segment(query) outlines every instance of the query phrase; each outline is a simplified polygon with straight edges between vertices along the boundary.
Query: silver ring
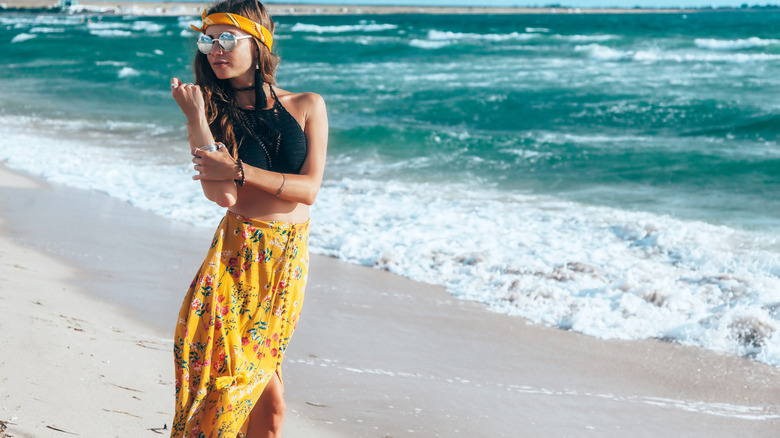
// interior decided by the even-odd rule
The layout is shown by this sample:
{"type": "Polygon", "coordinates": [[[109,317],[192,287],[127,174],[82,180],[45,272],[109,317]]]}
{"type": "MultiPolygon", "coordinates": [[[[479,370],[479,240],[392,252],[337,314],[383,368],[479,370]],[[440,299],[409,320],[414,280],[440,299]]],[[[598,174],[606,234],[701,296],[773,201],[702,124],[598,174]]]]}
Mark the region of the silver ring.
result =
{"type": "Polygon", "coordinates": [[[171,88],[178,88],[178,84],[177,84],[173,82],[170,84],[171,88]]]}

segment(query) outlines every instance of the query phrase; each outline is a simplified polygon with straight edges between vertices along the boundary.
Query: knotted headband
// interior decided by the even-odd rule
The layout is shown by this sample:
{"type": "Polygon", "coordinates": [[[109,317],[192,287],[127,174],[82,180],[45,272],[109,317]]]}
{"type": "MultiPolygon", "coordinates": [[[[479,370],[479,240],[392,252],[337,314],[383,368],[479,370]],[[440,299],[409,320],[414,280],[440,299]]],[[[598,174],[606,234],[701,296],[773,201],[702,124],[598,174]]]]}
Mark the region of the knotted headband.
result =
{"type": "Polygon", "coordinates": [[[250,34],[259,40],[271,50],[273,42],[273,36],[270,31],[263,26],[243,16],[229,13],[216,13],[206,16],[207,12],[205,9],[202,15],[203,26],[199,28],[193,25],[190,27],[199,32],[204,33],[209,26],[219,24],[225,24],[234,26],[250,34]]]}

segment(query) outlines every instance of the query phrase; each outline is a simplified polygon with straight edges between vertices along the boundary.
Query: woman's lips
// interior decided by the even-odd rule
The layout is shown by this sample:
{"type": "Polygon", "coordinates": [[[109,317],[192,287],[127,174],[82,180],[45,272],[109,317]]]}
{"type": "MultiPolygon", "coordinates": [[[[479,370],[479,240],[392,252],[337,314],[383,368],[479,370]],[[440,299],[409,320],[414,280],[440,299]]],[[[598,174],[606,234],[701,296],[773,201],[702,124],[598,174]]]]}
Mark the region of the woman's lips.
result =
{"type": "Polygon", "coordinates": [[[216,61],[211,65],[214,67],[224,67],[228,65],[229,63],[226,61],[216,61]]]}

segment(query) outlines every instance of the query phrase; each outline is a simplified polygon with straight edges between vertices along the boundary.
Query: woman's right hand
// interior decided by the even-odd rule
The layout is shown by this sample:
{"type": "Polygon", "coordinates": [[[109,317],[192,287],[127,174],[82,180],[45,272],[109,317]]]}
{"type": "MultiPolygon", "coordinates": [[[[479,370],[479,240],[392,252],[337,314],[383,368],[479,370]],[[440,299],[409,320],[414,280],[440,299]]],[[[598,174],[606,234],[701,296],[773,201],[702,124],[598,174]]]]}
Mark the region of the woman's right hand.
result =
{"type": "Polygon", "coordinates": [[[205,105],[201,89],[198,85],[182,83],[178,78],[171,78],[171,89],[172,95],[179,107],[190,122],[197,120],[202,117],[205,117],[205,105]]]}

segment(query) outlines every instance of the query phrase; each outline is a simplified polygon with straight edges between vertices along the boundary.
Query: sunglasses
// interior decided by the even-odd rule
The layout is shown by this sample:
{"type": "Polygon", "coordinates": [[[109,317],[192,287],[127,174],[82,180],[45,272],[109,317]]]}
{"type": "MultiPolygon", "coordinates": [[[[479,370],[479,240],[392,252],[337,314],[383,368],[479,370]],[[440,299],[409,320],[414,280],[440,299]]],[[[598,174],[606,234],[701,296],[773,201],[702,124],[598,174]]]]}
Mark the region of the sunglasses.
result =
{"type": "Polygon", "coordinates": [[[218,42],[222,49],[227,52],[232,51],[236,46],[238,40],[242,39],[253,38],[253,35],[243,35],[237,36],[229,32],[225,32],[220,35],[218,39],[215,39],[208,35],[202,34],[197,40],[197,45],[200,52],[207,55],[212,51],[214,42],[218,42]]]}

